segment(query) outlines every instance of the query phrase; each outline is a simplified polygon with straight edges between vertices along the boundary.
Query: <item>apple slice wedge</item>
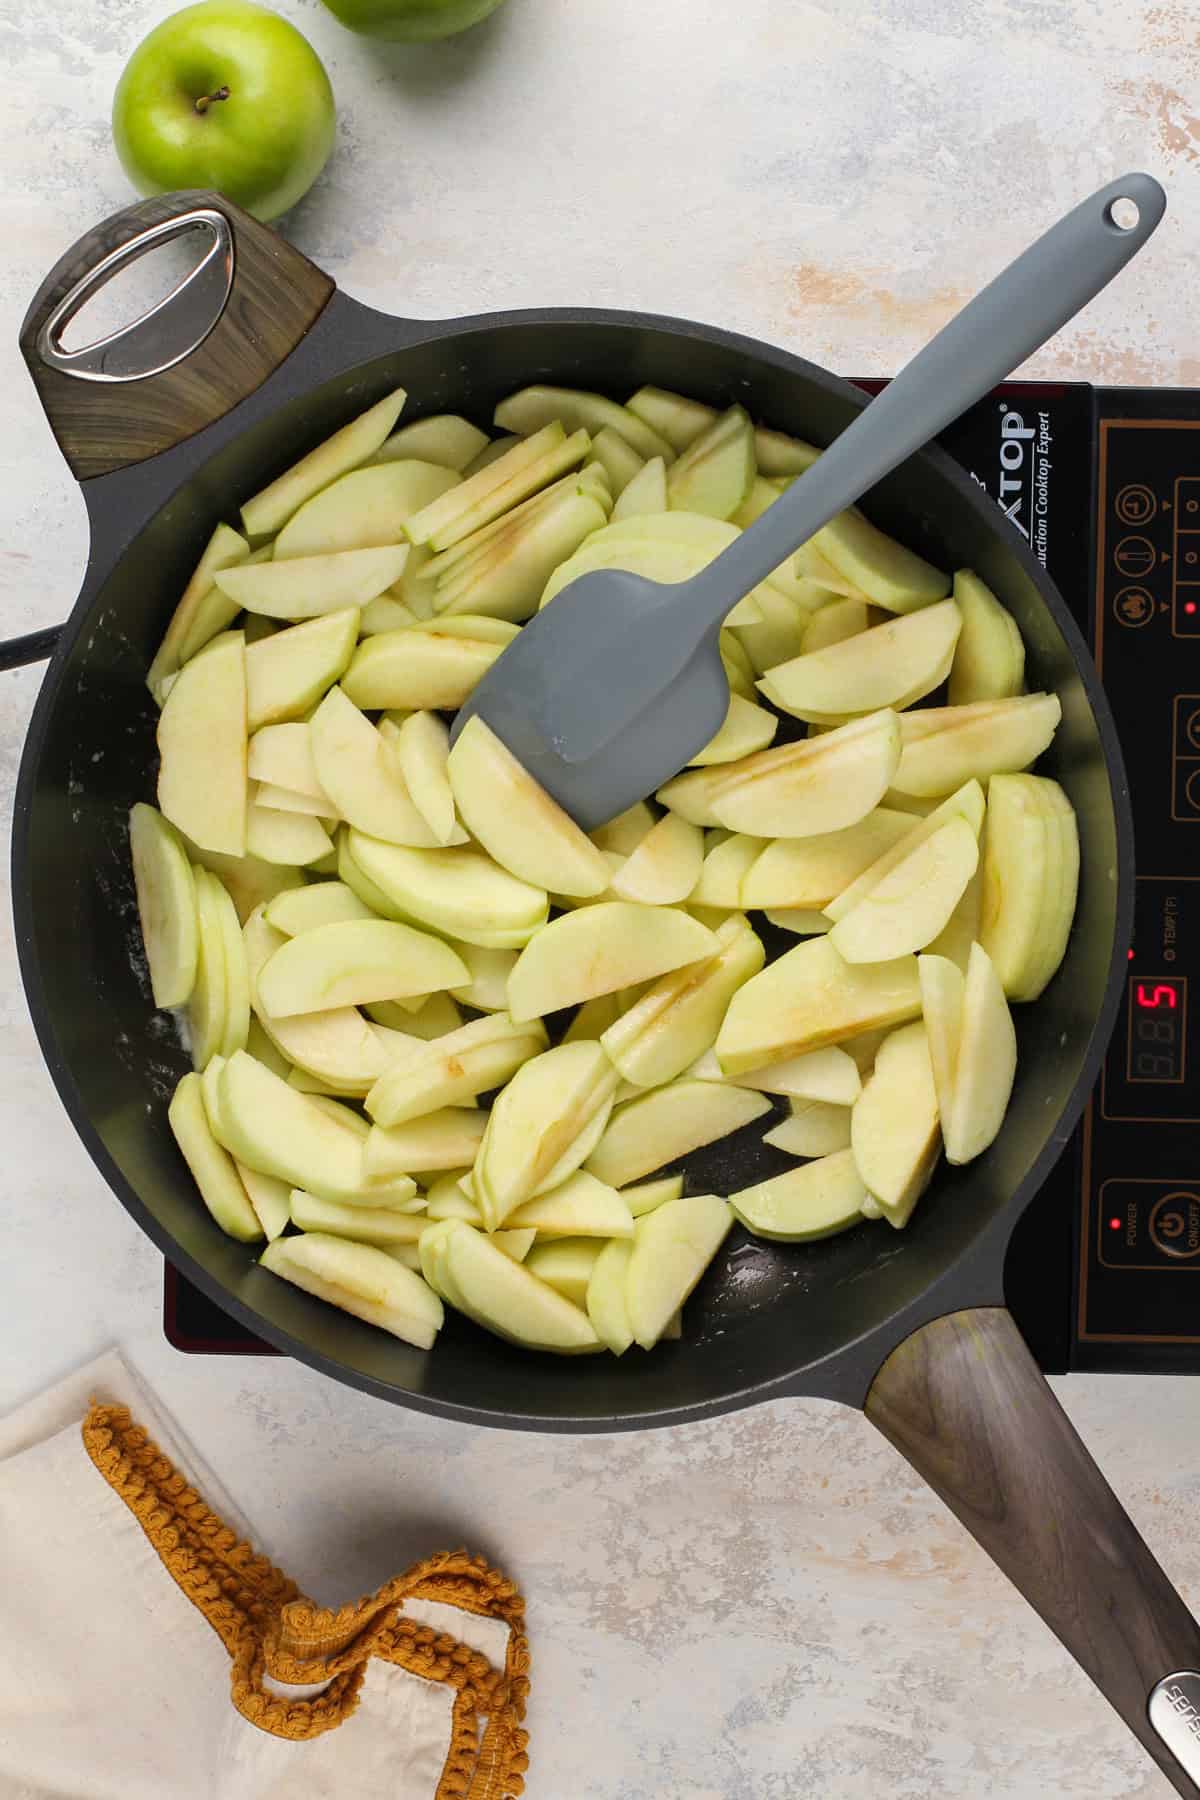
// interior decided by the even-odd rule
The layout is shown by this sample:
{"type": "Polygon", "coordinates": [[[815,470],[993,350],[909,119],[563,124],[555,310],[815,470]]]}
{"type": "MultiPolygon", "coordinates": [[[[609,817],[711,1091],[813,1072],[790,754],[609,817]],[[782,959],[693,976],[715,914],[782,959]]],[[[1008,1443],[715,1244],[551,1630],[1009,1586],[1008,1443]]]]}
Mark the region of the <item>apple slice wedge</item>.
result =
{"type": "Polygon", "coordinates": [[[398,765],[410,798],[428,827],[436,844],[444,846],[463,841],[465,836],[459,828],[448,770],[450,744],[448,727],[436,713],[422,710],[413,712],[398,726],[384,720],[379,727],[381,736],[398,765]]]}
{"type": "Polygon", "coordinates": [[[537,1018],[592,997],[650,979],[717,953],[715,935],[679,909],[615,901],[595,904],[561,916],[536,933],[523,950],[508,980],[510,1013],[516,1021],[537,1018]]]}
{"type": "Polygon", "coordinates": [[[364,1167],[368,1180],[386,1179],[419,1171],[430,1172],[469,1166],[474,1160],[487,1123],[487,1113],[467,1105],[437,1109],[407,1123],[388,1128],[373,1124],[365,1140],[364,1167]]]}
{"type": "Polygon", "coordinates": [[[599,1239],[628,1238],[633,1236],[633,1217],[626,1202],[614,1189],[585,1170],[579,1169],[561,1184],[524,1202],[506,1218],[506,1226],[516,1229],[534,1228],[541,1238],[568,1238],[581,1237],[599,1239]]]}
{"type": "Polygon", "coordinates": [[[130,848],[141,929],[155,1007],[168,1008],[185,1005],[195,984],[199,946],[196,888],[192,868],[178,833],[156,809],[144,803],[136,803],[129,815],[130,848]]]}
{"type": "Polygon", "coordinates": [[[964,972],[956,963],[940,955],[926,954],[917,958],[923,1014],[939,1115],[944,1119],[950,1115],[959,1054],[965,986],[964,972]]]}
{"type": "Polygon", "coordinates": [[[227,633],[181,669],[167,697],[156,729],[159,753],[158,804],[164,816],[198,846],[211,851],[240,857],[246,850],[247,766],[247,693],[244,639],[240,632],[227,633]]]}
{"type": "Polygon", "coordinates": [[[853,1104],[862,1088],[856,1061],[839,1045],[829,1045],[761,1067],[736,1074],[725,1074],[714,1050],[707,1051],[687,1072],[691,1079],[724,1082],[761,1092],[786,1096],[792,1099],[846,1106],[853,1104]]]}
{"type": "Polygon", "coordinates": [[[517,1070],[495,1100],[472,1172],[476,1197],[489,1230],[505,1224],[512,1213],[528,1199],[567,1180],[586,1159],[607,1122],[618,1078],[601,1046],[592,1040],[558,1046],[528,1060],[517,1070]]]}
{"type": "Polygon", "coordinates": [[[940,1151],[939,1110],[926,1027],[920,1019],[889,1034],[880,1047],[874,1069],[854,1107],[851,1122],[852,1155],[864,1184],[895,1228],[903,1229],[931,1177],[940,1151]]]}
{"type": "Polygon", "coordinates": [[[420,1276],[380,1249],[315,1232],[275,1239],[260,1256],[260,1265],[281,1278],[416,1347],[430,1349],[445,1319],[441,1300],[420,1276]]]}
{"type": "Polygon", "coordinates": [[[727,520],[741,506],[755,478],[754,440],[752,423],[742,406],[734,405],[708,426],[670,467],[667,478],[669,508],[727,520]]]}
{"type": "Polygon", "coordinates": [[[246,1048],[251,1014],[250,978],[242,931],[233,901],[221,883],[214,877],[210,877],[214,885],[215,910],[222,937],[222,963],[224,978],[224,1012],[220,1052],[226,1058],[246,1048]]]}
{"type": "Polygon", "coordinates": [[[618,497],[646,464],[646,459],[617,431],[610,425],[604,425],[592,434],[591,453],[594,465],[599,467],[605,474],[611,494],[618,497]]]}
{"type": "Polygon", "coordinates": [[[910,613],[946,597],[952,585],[948,576],[872,524],[856,507],[850,507],[817,532],[812,541],[819,553],[869,600],[892,613],[910,613]]]}
{"type": "Polygon", "coordinates": [[[771,669],[757,685],[772,703],[796,717],[820,719],[831,714],[866,714],[884,707],[913,704],[939,684],[959,636],[963,620],[955,600],[947,599],[877,626],[825,648],[806,652],[771,669]]]}
{"type": "Polygon", "coordinates": [[[1052,740],[1061,717],[1061,704],[1056,693],[1037,693],[1004,700],[976,703],[970,706],[932,709],[903,716],[903,749],[892,783],[899,792],[922,796],[946,794],[973,778],[983,781],[996,774],[1022,770],[1035,761],[1052,740]]]}
{"type": "Polygon", "coordinates": [[[594,1267],[605,1247],[601,1239],[580,1237],[558,1239],[535,1244],[523,1261],[530,1272],[553,1288],[573,1304],[586,1311],[589,1284],[594,1267]]]}
{"type": "Polygon", "coordinates": [[[290,1197],[291,1191],[288,1184],[254,1170],[243,1164],[236,1163],[237,1172],[266,1239],[271,1242],[282,1235],[291,1221],[290,1197]]]}
{"type": "Polygon", "coordinates": [[[498,428],[524,436],[537,432],[554,420],[571,432],[582,428],[594,436],[606,429],[612,430],[644,459],[662,455],[667,463],[675,459],[671,443],[633,411],[602,395],[582,390],[534,384],[515,393],[496,406],[493,421],[498,428]]]}
{"type": "MultiPolygon", "coordinates": [[[[321,787],[329,795],[339,815],[358,830],[385,841],[425,849],[438,847],[439,840],[414,803],[399,763],[378,731],[339,686],[333,686],[312,715],[309,726],[314,762],[321,787]]],[[[466,842],[465,833],[458,832],[459,841],[466,842]]]]}
{"type": "Polygon", "coordinates": [[[354,654],[342,683],[345,694],[363,709],[458,710],[519,628],[502,620],[462,615],[365,639],[354,654]]]}
{"type": "Polygon", "coordinates": [[[700,829],[677,815],[668,813],[656,823],[606,884],[618,898],[650,905],[674,905],[688,899],[700,878],[704,856],[703,834],[700,829]]]}
{"type": "Polygon", "coordinates": [[[475,838],[501,866],[523,881],[559,894],[588,896],[602,893],[609,883],[609,869],[603,854],[518,762],[482,718],[474,717],[467,723],[449,754],[448,773],[456,807],[475,838]]]}
{"type": "Polygon", "coordinates": [[[958,1050],[951,1105],[942,1122],[948,1161],[958,1164],[970,1161],[989,1146],[998,1133],[1008,1105],[1016,1069],[1016,1037],[1001,981],[981,944],[972,948],[965,979],[958,1050]]]}
{"type": "Polygon", "coordinates": [[[876,883],[862,900],[835,923],[829,935],[831,944],[845,960],[852,963],[887,962],[925,947],[944,930],[978,865],[980,847],[970,822],[961,816],[952,818],[925,839],[876,883]]]}
{"type": "Polygon", "coordinates": [[[643,386],[627,401],[627,409],[670,445],[674,453],[682,452],[718,418],[717,409],[686,396],[652,386],[643,386]]]}
{"type": "MultiPolygon", "coordinates": [[[[546,922],[549,905],[547,890],[522,881],[475,848],[414,849],[391,844],[351,829],[347,842],[351,861],[402,915],[454,938],[492,948],[521,948],[546,922]]],[[[465,970],[452,986],[470,979],[465,970]]],[[[548,1009],[537,1008],[531,1018],[548,1009]]]]}
{"type": "Polygon", "coordinates": [[[359,550],[391,547],[404,542],[402,525],[409,516],[459,484],[459,475],[435,463],[409,459],[389,461],[351,471],[305,502],[277,535],[272,560],[276,561],[359,550]]]}
{"type": "Polygon", "coordinates": [[[384,464],[390,461],[414,459],[443,467],[459,474],[489,446],[490,441],[486,433],[458,414],[440,414],[415,421],[393,432],[373,455],[372,464],[384,464]]]}
{"type": "Polygon", "coordinates": [[[147,685],[158,703],[163,704],[162,684],[232,622],[239,608],[215,587],[214,578],[217,571],[244,561],[250,548],[241,535],[225,524],[218,524],[210,538],[175,610],[161,644],[147,671],[147,685]]]}
{"type": "Polygon", "coordinates": [[[351,607],[278,632],[246,647],[245,658],[246,698],[248,729],[255,733],[265,725],[297,720],[306,715],[347,668],[353,655],[361,616],[358,608],[351,607]]]}
{"type": "Polygon", "coordinates": [[[471,979],[468,984],[453,989],[453,997],[462,1004],[484,1012],[502,1012],[507,1010],[507,981],[518,955],[515,949],[490,948],[459,942],[454,947],[469,971],[471,979]]]}
{"type": "Polygon", "coordinates": [[[188,1030],[194,1069],[202,1073],[212,1058],[221,1053],[227,1022],[225,962],[225,940],[222,902],[228,899],[220,881],[208,871],[199,868],[195,873],[198,940],[196,975],[188,1004],[188,1030]]]}
{"type": "Polygon", "coordinates": [[[617,496],[611,516],[615,523],[636,517],[657,516],[667,512],[668,500],[665,461],[660,455],[646,461],[617,496]]]}
{"type": "Polygon", "coordinates": [[[651,1090],[615,1109],[604,1133],[587,1162],[588,1171],[615,1188],[623,1187],[704,1145],[719,1140],[772,1110],[770,1101],[760,1093],[701,1081],[682,1079],[651,1090]]]}
{"type": "Polygon", "coordinates": [[[835,922],[843,918],[875,891],[885,878],[946,824],[956,818],[967,819],[977,840],[982,829],[986,805],[983,791],[978,781],[971,779],[919,820],[900,811],[890,814],[896,823],[897,833],[892,844],[882,848],[877,857],[843,885],[836,894],[822,903],[822,910],[835,922]]]}
{"type": "Polygon", "coordinates": [[[375,454],[391,432],[407,398],[403,389],[396,389],[338,431],[245,503],[241,510],[244,529],[251,538],[276,533],[305,500],[375,454]]]}
{"type": "Polygon", "coordinates": [[[466,980],[466,967],[446,942],[398,922],[374,919],[342,921],[317,927],[285,942],[257,973],[257,987],[260,1003],[271,1019],[280,1020],[293,1016],[434,991],[466,980]]]}
{"type": "Polygon", "coordinates": [[[378,1125],[397,1126],[443,1108],[463,1105],[478,1094],[505,1085],[523,1064],[546,1048],[546,1033],[540,1022],[516,1027],[504,1013],[495,1013],[417,1046],[392,1066],[366,1095],[366,1109],[378,1125]]]}
{"type": "Polygon", "coordinates": [[[231,567],[215,572],[214,581],[228,599],[247,611],[271,618],[300,621],[364,606],[399,579],[409,552],[408,544],[393,544],[380,548],[348,550],[231,567]]]}
{"type": "Polygon", "coordinates": [[[715,1047],[722,1069],[735,1075],[846,1039],[877,1027],[896,1025],[916,1017],[920,1011],[920,993],[915,956],[905,956],[893,962],[854,965],[844,961],[827,937],[815,937],[791,949],[739,989],[732,999],[715,1047]]]}
{"type": "Polygon", "coordinates": [[[591,833],[591,840],[598,848],[624,857],[629,855],[653,826],[658,816],[648,802],[642,800],[635,803],[623,813],[591,833]]]}
{"type": "Polygon", "coordinates": [[[851,1149],[844,1147],[777,1176],[745,1187],[731,1195],[729,1203],[735,1217],[755,1236],[776,1241],[811,1241],[835,1235],[859,1223],[867,1190],[851,1149]]]}
{"type": "Polygon", "coordinates": [[[404,522],[411,543],[429,546],[435,553],[444,551],[510,510],[581,463],[589,451],[591,439],[586,430],[578,430],[569,436],[557,420],[522,441],[404,522]]]}
{"type": "Polygon", "coordinates": [[[949,681],[949,703],[953,706],[1019,695],[1023,686],[1025,657],[1024,643],[1014,618],[973,571],[964,569],[955,572],[953,594],[962,615],[962,631],[955,650],[949,681]]]}
{"type": "Polygon", "coordinates": [[[824,910],[848,885],[912,832],[913,822],[910,816],[879,806],[855,824],[838,831],[798,839],[782,838],[766,844],[741,880],[738,899],[745,907],[824,910]]]}
{"type": "Polygon", "coordinates": [[[585,1295],[585,1304],[589,1319],[605,1347],[619,1357],[632,1345],[633,1337],[626,1301],[629,1265],[632,1255],[632,1240],[615,1239],[600,1247],[592,1264],[585,1295]]]}
{"type": "Polygon", "coordinates": [[[605,1030],[600,1040],[611,1062],[625,1080],[647,1089],[675,1079],[714,1043],[733,993],[764,966],[764,948],[743,914],[735,914],[715,932],[715,955],[661,977],[605,1030]]]}
{"type": "Polygon", "coordinates": [[[732,911],[740,909],[744,880],[767,847],[768,839],[742,834],[724,832],[722,828],[716,828],[705,836],[706,851],[699,878],[688,897],[690,907],[722,908],[732,911]]]}
{"type": "Polygon", "coordinates": [[[690,767],[699,767],[736,761],[769,746],[777,731],[778,719],[764,708],[735,694],[731,694],[726,718],[719,732],[692,760],[690,767]]]}
{"type": "Polygon", "coordinates": [[[734,1216],[727,1202],[708,1193],[668,1202],[637,1221],[626,1283],[626,1302],[629,1322],[635,1341],[645,1349],[652,1348],[695,1288],[720,1249],[732,1225],[734,1216]]]}
{"type": "Polygon", "coordinates": [[[587,470],[548,493],[543,492],[520,518],[507,515],[496,523],[499,528],[477,554],[460,561],[436,580],[435,609],[440,618],[465,614],[487,616],[520,623],[537,612],[543,591],[557,567],[569,559],[591,535],[603,529],[608,519],[609,495],[587,480],[587,470]]]}
{"type": "Polygon", "coordinates": [[[267,807],[251,799],[246,806],[245,842],[248,853],[265,862],[291,867],[302,867],[320,861],[333,851],[332,841],[318,818],[311,815],[267,807]]]}
{"type": "Polygon", "coordinates": [[[376,916],[347,885],[337,880],[328,880],[289,890],[269,901],[264,909],[267,923],[288,938],[296,937],[326,924],[356,921],[369,921],[376,916]]]}
{"type": "MultiPolygon", "coordinates": [[[[486,1237],[462,1221],[453,1220],[429,1229],[441,1234],[441,1273],[447,1285],[449,1303],[492,1333],[524,1347],[563,1354],[599,1350],[600,1341],[586,1314],[492,1244],[486,1237]]],[[[422,1239],[423,1262],[426,1242],[422,1239]]]]}
{"type": "Polygon", "coordinates": [[[223,1231],[242,1242],[252,1242],[263,1238],[263,1228],[243,1186],[233,1159],[212,1135],[203,1099],[201,1075],[190,1072],[179,1083],[168,1108],[168,1119],[172,1132],[208,1210],[223,1231]]]}
{"type": "Polygon", "coordinates": [[[240,1162],[330,1200],[353,1204],[363,1185],[363,1146],[354,1134],[325,1114],[312,1100],[290,1086],[242,1051],[230,1059],[220,1074],[220,1107],[226,1149],[240,1162]]]}
{"type": "Polygon", "coordinates": [[[620,1190],[621,1196],[628,1206],[632,1216],[636,1219],[652,1211],[669,1200],[679,1199],[683,1190],[683,1174],[676,1174],[634,1184],[620,1190]]]}
{"type": "Polygon", "coordinates": [[[1062,788],[1053,780],[1025,774],[997,774],[990,783],[983,861],[982,906],[979,939],[992,961],[1009,998],[1028,1002],[1037,998],[1062,962],[1075,911],[1079,866],[1078,832],[1074,812],[1062,788]]]}
{"type": "Polygon", "coordinates": [[[825,1101],[792,1099],[790,1117],[763,1134],[763,1142],[790,1155],[806,1158],[824,1158],[851,1146],[851,1105],[833,1105],[825,1101]]]}
{"type": "Polygon", "coordinates": [[[294,1187],[289,1194],[290,1220],[302,1231],[320,1232],[383,1248],[401,1243],[417,1245],[427,1223],[423,1215],[381,1207],[366,1207],[328,1201],[294,1187]]]}

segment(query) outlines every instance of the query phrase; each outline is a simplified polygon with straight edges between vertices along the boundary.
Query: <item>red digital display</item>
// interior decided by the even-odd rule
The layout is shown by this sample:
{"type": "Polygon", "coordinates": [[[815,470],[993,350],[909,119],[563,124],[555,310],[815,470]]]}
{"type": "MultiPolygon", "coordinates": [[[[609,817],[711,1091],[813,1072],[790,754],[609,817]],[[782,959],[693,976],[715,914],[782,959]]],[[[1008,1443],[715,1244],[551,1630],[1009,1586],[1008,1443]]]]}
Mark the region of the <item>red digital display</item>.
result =
{"type": "Polygon", "coordinates": [[[1129,1010],[1127,1078],[1130,1082],[1179,1084],[1185,1079],[1186,1049],[1186,982],[1169,978],[1130,976],[1128,987],[1129,1010]]]}

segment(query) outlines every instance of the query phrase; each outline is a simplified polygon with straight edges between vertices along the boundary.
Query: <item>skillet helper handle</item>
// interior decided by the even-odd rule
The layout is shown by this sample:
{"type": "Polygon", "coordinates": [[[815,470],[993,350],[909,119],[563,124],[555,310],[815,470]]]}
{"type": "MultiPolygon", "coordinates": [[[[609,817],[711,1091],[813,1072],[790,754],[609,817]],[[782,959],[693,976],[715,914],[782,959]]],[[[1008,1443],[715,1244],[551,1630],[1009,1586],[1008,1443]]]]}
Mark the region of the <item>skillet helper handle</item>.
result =
{"type": "Polygon", "coordinates": [[[277,234],[218,194],[193,190],[154,197],[126,207],[84,235],[60,260],[37,292],[21,328],[19,343],[56,439],[73,473],[81,481],[143,462],[211,425],[262,384],[306,335],[335,290],[331,279],[277,234]],[[66,350],[63,335],[89,298],[130,263],[186,233],[201,239],[202,258],[166,298],[129,325],[79,349],[66,350]]]}
{"type": "Polygon", "coordinates": [[[1061,1409],[1006,1309],[982,1307],[945,1316],[916,1331],[882,1364],[864,1406],[867,1416],[939,1495],[1061,1640],[1138,1738],[1180,1795],[1200,1798],[1200,1627],[1168,1580],[1061,1409]]]}

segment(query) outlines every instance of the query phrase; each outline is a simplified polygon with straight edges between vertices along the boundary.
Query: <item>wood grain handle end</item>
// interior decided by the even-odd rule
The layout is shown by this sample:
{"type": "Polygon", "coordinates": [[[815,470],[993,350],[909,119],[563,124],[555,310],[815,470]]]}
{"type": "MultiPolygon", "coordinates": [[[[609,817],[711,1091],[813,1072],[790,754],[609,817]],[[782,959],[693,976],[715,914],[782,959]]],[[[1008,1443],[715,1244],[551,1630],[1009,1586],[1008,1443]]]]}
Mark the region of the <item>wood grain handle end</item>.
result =
{"type": "Polygon", "coordinates": [[[1009,1313],[1000,1307],[949,1314],[915,1332],[887,1359],[874,1381],[864,1409],[872,1422],[930,1484],[1081,1664],[1182,1796],[1200,1800],[1200,1675],[1160,1687],[1166,1677],[1200,1669],[1200,1629],[1099,1471],[1045,1381],[1009,1313]]]}

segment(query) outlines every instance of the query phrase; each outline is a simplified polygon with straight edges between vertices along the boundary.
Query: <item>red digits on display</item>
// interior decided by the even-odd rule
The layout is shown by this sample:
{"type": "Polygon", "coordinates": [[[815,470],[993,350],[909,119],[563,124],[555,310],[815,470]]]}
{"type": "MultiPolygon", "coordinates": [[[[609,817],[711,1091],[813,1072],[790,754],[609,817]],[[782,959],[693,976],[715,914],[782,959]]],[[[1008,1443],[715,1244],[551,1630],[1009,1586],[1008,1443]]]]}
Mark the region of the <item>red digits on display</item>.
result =
{"type": "Polygon", "coordinates": [[[1143,1009],[1152,1010],[1164,1006],[1173,1009],[1177,1006],[1178,998],[1177,991],[1170,985],[1155,985],[1151,991],[1143,983],[1137,983],[1136,996],[1137,1005],[1143,1009]]]}

